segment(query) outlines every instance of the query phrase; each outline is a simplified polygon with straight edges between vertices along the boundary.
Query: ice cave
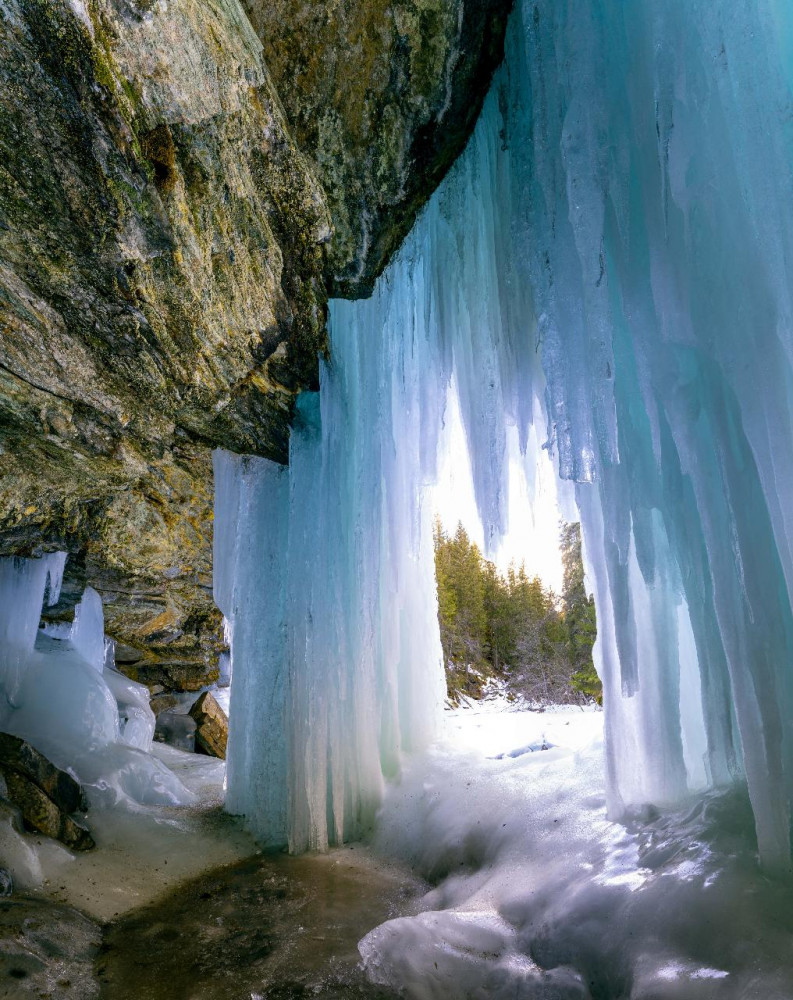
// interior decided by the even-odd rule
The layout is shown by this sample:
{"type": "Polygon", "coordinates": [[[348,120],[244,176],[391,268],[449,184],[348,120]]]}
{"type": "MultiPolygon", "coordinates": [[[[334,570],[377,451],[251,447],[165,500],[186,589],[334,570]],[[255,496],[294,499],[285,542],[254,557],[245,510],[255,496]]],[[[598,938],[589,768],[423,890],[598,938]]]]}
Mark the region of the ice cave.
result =
{"type": "Polygon", "coordinates": [[[0,208],[0,996],[57,1000],[256,1000],[305,997],[441,1000],[793,1000],[793,8],[784,0],[401,0],[289,6],[281,1],[8,0],[1,13],[0,208]],[[572,587],[592,616],[587,631],[573,620],[572,587]]]}

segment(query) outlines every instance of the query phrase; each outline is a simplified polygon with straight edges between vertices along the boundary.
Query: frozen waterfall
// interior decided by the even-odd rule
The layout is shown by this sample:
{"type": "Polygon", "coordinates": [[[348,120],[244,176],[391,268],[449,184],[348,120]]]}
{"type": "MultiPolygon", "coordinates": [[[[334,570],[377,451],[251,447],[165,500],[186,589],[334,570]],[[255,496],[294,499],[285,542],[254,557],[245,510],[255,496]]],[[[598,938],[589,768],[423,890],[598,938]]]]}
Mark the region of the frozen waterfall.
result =
{"type": "Polygon", "coordinates": [[[608,775],[612,816],[642,801],[669,804],[701,788],[747,779],[762,857],[770,868],[789,863],[793,720],[793,420],[793,215],[793,12],[784,0],[635,2],[519,0],[509,28],[506,63],[497,75],[475,135],[368,302],[332,304],[331,363],[323,365],[320,395],[302,398],[287,471],[258,460],[218,455],[217,600],[231,624],[235,668],[228,804],[248,816],[267,840],[323,848],[366,825],[401,752],[430,739],[441,686],[426,489],[435,473],[448,384],[456,381],[481,516],[493,543],[504,526],[507,427],[516,426],[531,467],[533,441],[547,439],[562,479],[574,485],[600,622],[596,653],[606,692],[608,775]]]}
{"type": "Polygon", "coordinates": [[[105,647],[104,622],[101,597],[89,586],[75,609],[74,623],[39,627],[43,603],[57,604],[67,556],[63,553],[54,553],[38,558],[0,558],[0,730],[23,738],[84,784],[91,807],[192,804],[194,795],[158,760],[150,754],[155,721],[147,689],[116,671],[105,647]]]}

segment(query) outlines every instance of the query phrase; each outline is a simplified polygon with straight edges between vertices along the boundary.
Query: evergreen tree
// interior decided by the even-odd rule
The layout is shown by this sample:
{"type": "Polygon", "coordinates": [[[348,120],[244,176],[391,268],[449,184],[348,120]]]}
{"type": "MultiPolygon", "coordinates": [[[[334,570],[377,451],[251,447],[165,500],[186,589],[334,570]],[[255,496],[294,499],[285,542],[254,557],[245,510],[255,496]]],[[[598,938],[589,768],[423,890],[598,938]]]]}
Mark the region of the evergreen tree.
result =
{"type": "Polygon", "coordinates": [[[489,675],[505,679],[510,689],[534,701],[544,702],[577,700],[581,695],[600,698],[600,684],[592,664],[591,651],[596,633],[594,603],[585,593],[579,525],[562,525],[562,550],[564,566],[564,587],[561,599],[536,578],[530,578],[523,567],[511,566],[506,575],[500,574],[493,563],[485,560],[460,523],[452,537],[436,522],[434,534],[439,623],[450,697],[455,698],[463,693],[478,697],[489,675]]]}
{"type": "Polygon", "coordinates": [[[563,602],[570,647],[570,657],[575,670],[570,680],[574,688],[589,697],[595,697],[600,704],[602,700],[602,685],[594,667],[592,650],[597,634],[596,616],[594,598],[586,593],[584,582],[584,571],[580,523],[563,523],[561,527],[561,545],[563,568],[563,602]]]}

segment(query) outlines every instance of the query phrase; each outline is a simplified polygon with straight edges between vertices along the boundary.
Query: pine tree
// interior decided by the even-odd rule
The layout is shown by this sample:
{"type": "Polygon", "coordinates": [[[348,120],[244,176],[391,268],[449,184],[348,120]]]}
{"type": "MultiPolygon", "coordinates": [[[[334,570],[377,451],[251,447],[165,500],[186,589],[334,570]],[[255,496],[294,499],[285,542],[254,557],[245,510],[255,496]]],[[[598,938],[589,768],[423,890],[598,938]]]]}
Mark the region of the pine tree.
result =
{"type": "Polygon", "coordinates": [[[601,689],[590,657],[595,635],[594,603],[585,593],[579,526],[563,525],[564,592],[561,599],[535,577],[529,577],[524,566],[511,566],[505,575],[500,574],[493,563],[484,558],[461,524],[450,536],[437,521],[434,533],[439,622],[450,697],[457,697],[460,692],[477,697],[488,675],[503,678],[514,692],[538,702],[567,701],[581,696],[598,697],[601,689]]]}
{"type": "Polygon", "coordinates": [[[595,697],[600,704],[602,700],[602,684],[595,670],[592,655],[592,649],[597,635],[596,614],[593,596],[586,595],[580,523],[561,523],[561,544],[563,568],[563,604],[570,648],[570,657],[575,670],[571,677],[572,686],[588,697],[595,697]]]}

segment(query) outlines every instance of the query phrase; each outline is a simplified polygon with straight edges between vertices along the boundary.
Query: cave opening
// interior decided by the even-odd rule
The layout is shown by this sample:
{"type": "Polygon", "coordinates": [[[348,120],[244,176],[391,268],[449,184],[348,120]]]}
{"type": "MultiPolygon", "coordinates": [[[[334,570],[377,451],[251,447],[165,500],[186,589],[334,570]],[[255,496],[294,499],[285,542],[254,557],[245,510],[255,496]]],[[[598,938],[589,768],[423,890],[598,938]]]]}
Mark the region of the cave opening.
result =
{"type": "MultiPolygon", "coordinates": [[[[333,963],[336,941],[356,979],[287,981],[281,956],[273,989],[377,996],[684,1000],[793,997],[791,870],[793,575],[790,267],[793,256],[791,16],[778,0],[715,4],[518,0],[507,29],[505,51],[468,144],[428,202],[367,299],[332,299],[317,385],[297,394],[285,464],[282,433],[249,451],[251,405],[239,403],[244,433],[213,451],[212,591],[226,631],[206,659],[229,667],[181,692],[155,720],[146,686],[116,668],[131,651],[104,641],[105,617],[114,610],[82,576],[73,622],[46,620],[70,569],[62,551],[0,560],[3,791],[23,812],[3,806],[2,865],[23,889],[69,903],[109,926],[108,998],[139,989],[125,938],[140,948],[155,933],[161,988],[182,933],[212,951],[204,920],[178,932],[179,916],[202,906],[236,943],[227,962],[263,973],[281,939],[310,965],[312,946],[300,942],[307,905],[333,900],[327,914],[304,921],[311,938],[345,925],[316,961],[333,963]],[[598,610],[594,663],[603,688],[603,709],[443,708],[447,693],[436,559],[438,518],[470,520],[483,553],[503,558],[522,515],[534,526],[525,544],[541,566],[558,560],[554,521],[580,522],[586,580],[598,610]],[[169,743],[203,739],[215,758],[152,743],[156,724],[169,743]],[[252,932],[248,924],[269,907],[279,917],[252,932]],[[342,850],[361,853],[346,882],[342,850]],[[206,856],[229,870],[206,874],[206,856]],[[228,749],[223,725],[230,677],[228,749]]],[[[152,183],[163,200],[208,185],[206,162],[183,164],[190,128],[183,123],[146,132],[169,135],[167,184],[155,169],[152,183]]],[[[316,219],[301,235],[300,280],[282,282],[267,338],[313,280],[311,248],[330,238],[316,219]]],[[[257,381],[234,370],[217,412],[257,383],[287,412],[278,351],[264,357],[257,381]]],[[[154,649],[180,643],[185,631],[171,593],[139,629],[154,649]]],[[[223,443],[199,414],[179,417],[205,448],[223,443]]],[[[238,249],[215,248],[209,254],[219,274],[249,258],[238,249]]],[[[131,292],[135,266],[114,279],[138,310],[146,295],[131,292]]],[[[94,925],[80,924],[87,963],[95,960],[94,925]]],[[[57,414],[46,417],[48,440],[70,423],[57,414]]],[[[213,952],[212,990],[228,971],[213,952]]],[[[8,977],[24,980],[28,966],[14,959],[8,977]]],[[[241,205],[226,183],[222,204],[241,205]]],[[[281,231],[274,221],[256,251],[281,231]]]]}

